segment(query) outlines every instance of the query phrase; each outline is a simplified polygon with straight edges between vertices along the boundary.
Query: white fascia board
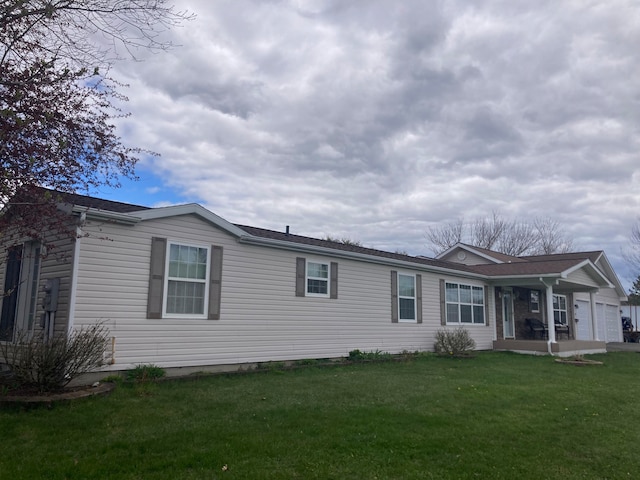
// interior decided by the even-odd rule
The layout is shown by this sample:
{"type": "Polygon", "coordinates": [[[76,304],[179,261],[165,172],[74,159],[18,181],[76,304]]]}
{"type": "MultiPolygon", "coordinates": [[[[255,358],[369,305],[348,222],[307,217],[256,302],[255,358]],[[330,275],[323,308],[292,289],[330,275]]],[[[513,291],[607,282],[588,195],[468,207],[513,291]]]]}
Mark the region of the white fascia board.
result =
{"type": "Polygon", "coordinates": [[[80,206],[73,206],[71,212],[83,216],[88,219],[104,221],[127,225],[133,225],[139,222],[140,218],[136,215],[115,212],[80,206]]]}
{"type": "Polygon", "coordinates": [[[246,235],[239,239],[240,243],[281,249],[305,253],[335,257],[340,258],[344,258],[371,263],[394,266],[409,269],[437,273],[441,273],[459,277],[464,277],[488,281],[490,278],[485,275],[468,272],[455,269],[450,269],[386,257],[333,249],[319,246],[302,244],[295,242],[288,242],[280,240],[254,236],[246,235]]]}
{"type": "Polygon", "coordinates": [[[595,263],[601,262],[604,266],[604,273],[611,283],[613,283],[614,287],[622,299],[624,297],[625,302],[628,298],[624,289],[615,271],[611,265],[604,251],[602,251],[595,263]]]}
{"type": "Polygon", "coordinates": [[[458,243],[443,252],[439,254],[434,258],[440,259],[448,255],[457,249],[461,249],[490,261],[497,264],[504,263],[504,262],[493,257],[485,253],[476,250],[472,247],[468,245],[462,243],[458,243]]]}
{"type": "Polygon", "coordinates": [[[154,208],[146,210],[141,210],[130,214],[139,217],[142,221],[154,219],[166,218],[174,216],[194,214],[237,237],[243,237],[249,235],[245,231],[234,225],[198,204],[191,203],[180,205],[154,208]]]}

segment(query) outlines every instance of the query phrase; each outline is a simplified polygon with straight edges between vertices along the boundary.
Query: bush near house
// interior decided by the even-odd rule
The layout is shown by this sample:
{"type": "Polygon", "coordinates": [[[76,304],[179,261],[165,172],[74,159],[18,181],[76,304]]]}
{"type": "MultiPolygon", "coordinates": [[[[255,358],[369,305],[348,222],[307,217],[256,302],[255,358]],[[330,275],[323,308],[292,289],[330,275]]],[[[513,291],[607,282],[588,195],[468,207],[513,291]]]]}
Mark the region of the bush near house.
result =
{"type": "Polygon", "coordinates": [[[55,335],[51,338],[46,338],[42,332],[32,335],[27,332],[18,332],[16,341],[12,343],[8,342],[0,342],[0,360],[10,368],[9,387],[25,393],[34,392],[40,393],[61,391],[72,380],[82,374],[96,369],[104,363],[104,353],[108,338],[108,330],[101,324],[97,324],[76,330],[70,335],[55,335]]]}
{"type": "Polygon", "coordinates": [[[467,356],[474,350],[476,343],[465,328],[460,327],[455,329],[441,329],[436,332],[434,347],[435,352],[440,355],[449,356],[467,356]]]}

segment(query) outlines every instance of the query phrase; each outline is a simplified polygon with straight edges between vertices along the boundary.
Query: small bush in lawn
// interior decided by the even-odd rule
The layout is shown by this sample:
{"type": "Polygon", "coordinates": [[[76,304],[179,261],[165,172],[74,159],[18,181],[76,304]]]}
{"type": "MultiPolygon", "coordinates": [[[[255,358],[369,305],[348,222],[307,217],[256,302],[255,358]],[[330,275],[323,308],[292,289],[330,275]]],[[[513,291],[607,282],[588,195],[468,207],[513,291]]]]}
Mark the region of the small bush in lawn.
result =
{"type": "Polygon", "coordinates": [[[46,339],[43,332],[32,335],[27,332],[19,332],[15,342],[0,343],[0,357],[9,368],[11,372],[12,380],[16,388],[36,390],[40,392],[52,392],[61,390],[72,380],[81,374],[93,371],[104,363],[104,353],[108,338],[108,331],[101,323],[81,328],[68,335],[62,333],[54,336],[46,339]]]}
{"type": "Polygon", "coordinates": [[[164,369],[156,365],[152,364],[139,364],[133,369],[128,371],[126,375],[129,381],[133,381],[137,383],[144,383],[158,379],[164,377],[166,373],[164,369]]]}
{"type": "Polygon", "coordinates": [[[441,355],[454,356],[464,356],[469,354],[475,347],[475,342],[468,332],[469,331],[461,327],[453,330],[449,329],[441,329],[436,332],[436,337],[434,346],[435,352],[441,355]]]}
{"type": "Polygon", "coordinates": [[[358,349],[355,349],[349,352],[348,360],[354,362],[372,361],[379,362],[386,361],[392,359],[393,357],[390,353],[384,352],[377,350],[369,352],[363,352],[358,349]]]}

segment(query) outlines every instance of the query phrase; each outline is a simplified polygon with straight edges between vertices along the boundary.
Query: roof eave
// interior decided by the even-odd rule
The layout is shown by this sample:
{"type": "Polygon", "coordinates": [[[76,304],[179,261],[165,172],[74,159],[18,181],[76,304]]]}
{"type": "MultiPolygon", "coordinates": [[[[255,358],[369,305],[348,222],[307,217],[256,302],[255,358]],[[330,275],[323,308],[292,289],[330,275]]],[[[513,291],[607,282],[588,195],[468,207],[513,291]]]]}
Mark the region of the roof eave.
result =
{"type": "Polygon", "coordinates": [[[213,224],[223,230],[238,238],[249,235],[245,231],[236,226],[198,204],[192,203],[188,204],[154,208],[131,213],[140,218],[142,221],[154,219],[159,219],[182,215],[194,214],[213,224]]]}

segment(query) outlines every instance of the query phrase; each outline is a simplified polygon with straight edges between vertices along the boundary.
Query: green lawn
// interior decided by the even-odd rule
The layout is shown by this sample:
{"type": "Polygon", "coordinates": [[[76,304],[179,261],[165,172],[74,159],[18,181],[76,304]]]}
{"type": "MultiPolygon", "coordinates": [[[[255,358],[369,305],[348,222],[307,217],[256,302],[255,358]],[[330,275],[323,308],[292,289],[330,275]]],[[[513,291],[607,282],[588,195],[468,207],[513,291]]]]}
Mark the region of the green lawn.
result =
{"type": "Polygon", "coordinates": [[[604,361],[604,365],[580,367],[555,363],[552,358],[488,352],[469,360],[426,356],[409,361],[329,367],[307,367],[295,370],[200,378],[196,380],[162,382],[148,389],[122,384],[109,397],[26,411],[0,410],[0,480],[37,479],[367,479],[609,479],[636,478],[640,473],[640,354],[623,352],[590,357],[604,361]]]}

